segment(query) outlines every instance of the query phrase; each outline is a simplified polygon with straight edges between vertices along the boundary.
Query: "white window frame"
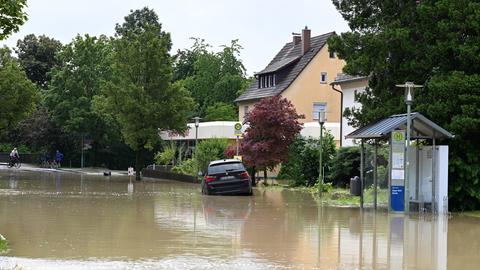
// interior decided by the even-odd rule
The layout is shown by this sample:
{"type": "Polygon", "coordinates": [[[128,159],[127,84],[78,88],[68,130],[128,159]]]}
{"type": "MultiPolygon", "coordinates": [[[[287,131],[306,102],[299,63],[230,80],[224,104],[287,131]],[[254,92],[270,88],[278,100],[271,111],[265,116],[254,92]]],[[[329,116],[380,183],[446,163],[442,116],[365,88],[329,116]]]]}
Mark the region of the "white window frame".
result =
{"type": "Polygon", "coordinates": [[[318,120],[318,115],[320,110],[315,111],[316,106],[323,106],[323,111],[327,112],[327,103],[325,102],[313,102],[312,109],[312,119],[314,120],[318,120]]]}
{"type": "Polygon", "coordinates": [[[246,105],[244,107],[244,115],[243,115],[245,119],[247,112],[248,114],[249,107],[250,106],[246,105]]]}
{"type": "Polygon", "coordinates": [[[321,84],[326,84],[327,82],[327,72],[321,72],[320,81],[321,84]],[[323,80],[324,79],[326,80],[323,80]]]}

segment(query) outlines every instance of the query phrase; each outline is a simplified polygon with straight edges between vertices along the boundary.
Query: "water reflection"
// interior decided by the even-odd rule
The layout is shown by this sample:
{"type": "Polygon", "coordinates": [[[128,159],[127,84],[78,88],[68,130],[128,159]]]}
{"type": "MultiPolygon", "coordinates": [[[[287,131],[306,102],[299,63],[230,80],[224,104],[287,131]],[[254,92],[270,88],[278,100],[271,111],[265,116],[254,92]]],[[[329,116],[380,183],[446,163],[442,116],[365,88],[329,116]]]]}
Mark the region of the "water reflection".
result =
{"type": "Polygon", "coordinates": [[[255,191],[255,196],[243,197],[201,196],[197,185],[167,181],[159,182],[130,182],[127,177],[108,177],[52,173],[46,174],[32,173],[4,174],[0,170],[0,231],[11,241],[12,251],[8,257],[0,257],[0,267],[17,263],[30,269],[64,269],[73,264],[80,269],[107,268],[169,269],[173,268],[194,269],[200,265],[205,268],[260,269],[270,268],[285,269],[465,269],[479,264],[480,228],[476,219],[456,217],[450,220],[440,217],[391,215],[385,212],[362,211],[358,209],[336,208],[319,205],[309,193],[269,190],[255,191]]]}

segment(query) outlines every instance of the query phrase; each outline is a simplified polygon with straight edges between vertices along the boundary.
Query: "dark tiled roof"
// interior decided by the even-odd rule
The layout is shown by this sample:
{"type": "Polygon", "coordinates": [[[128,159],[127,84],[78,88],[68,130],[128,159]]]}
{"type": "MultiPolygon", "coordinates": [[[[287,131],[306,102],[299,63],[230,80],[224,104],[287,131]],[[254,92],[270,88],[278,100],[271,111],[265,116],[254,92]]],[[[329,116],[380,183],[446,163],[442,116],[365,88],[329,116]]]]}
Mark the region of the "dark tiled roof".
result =
{"type": "Polygon", "coordinates": [[[292,56],[294,57],[289,57],[281,60],[272,64],[270,64],[263,70],[257,73],[258,74],[264,74],[274,72],[286,67],[296,61],[301,57],[299,56],[292,56]]]}
{"type": "Polygon", "coordinates": [[[337,76],[332,84],[338,84],[340,83],[354,81],[364,79],[368,77],[364,76],[357,76],[345,74],[342,73],[337,76]]]}
{"type": "Polygon", "coordinates": [[[285,44],[284,46],[274,58],[261,73],[266,73],[270,72],[277,71],[291,64],[291,67],[282,79],[276,86],[267,88],[258,88],[258,79],[253,82],[245,91],[242,95],[237,98],[235,102],[254,100],[278,95],[288,88],[291,84],[319,51],[323,48],[330,36],[334,35],[334,32],[330,32],[322,35],[316,36],[311,38],[311,43],[310,50],[302,56],[301,54],[301,50],[302,43],[295,45],[291,42],[285,44]],[[298,57],[299,59],[296,63],[292,64],[295,61],[298,57]],[[288,61],[288,65],[284,63],[288,61]]]}

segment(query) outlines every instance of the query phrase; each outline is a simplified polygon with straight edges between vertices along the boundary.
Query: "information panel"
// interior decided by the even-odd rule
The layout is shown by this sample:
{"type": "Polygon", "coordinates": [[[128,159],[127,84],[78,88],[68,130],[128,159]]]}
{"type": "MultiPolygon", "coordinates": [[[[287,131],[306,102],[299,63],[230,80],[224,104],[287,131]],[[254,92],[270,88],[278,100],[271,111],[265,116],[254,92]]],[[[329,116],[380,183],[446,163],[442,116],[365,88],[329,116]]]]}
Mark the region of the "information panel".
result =
{"type": "Polygon", "coordinates": [[[391,186],[390,195],[391,209],[394,211],[404,211],[405,185],[405,173],[404,169],[405,165],[405,130],[392,131],[391,136],[392,149],[391,158],[391,186]]]}

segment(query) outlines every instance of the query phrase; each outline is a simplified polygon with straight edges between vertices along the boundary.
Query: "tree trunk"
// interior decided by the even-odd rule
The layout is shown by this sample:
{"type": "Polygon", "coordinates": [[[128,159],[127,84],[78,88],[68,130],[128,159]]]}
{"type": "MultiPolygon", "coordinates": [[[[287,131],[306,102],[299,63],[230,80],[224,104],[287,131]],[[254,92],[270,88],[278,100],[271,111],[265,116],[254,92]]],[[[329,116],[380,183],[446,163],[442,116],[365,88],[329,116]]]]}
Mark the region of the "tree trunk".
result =
{"type": "Polygon", "coordinates": [[[251,176],[252,186],[256,186],[256,171],[255,166],[253,166],[251,172],[251,176]]]}
{"type": "Polygon", "coordinates": [[[136,172],[136,180],[139,181],[141,180],[141,167],[142,169],[141,160],[142,160],[141,153],[141,149],[138,149],[136,152],[135,170],[136,172]]]}
{"type": "Polygon", "coordinates": [[[267,170],[265,167],[264,172],[264,184],[267,185],[268,185],[267,178],[267,170]]]}

